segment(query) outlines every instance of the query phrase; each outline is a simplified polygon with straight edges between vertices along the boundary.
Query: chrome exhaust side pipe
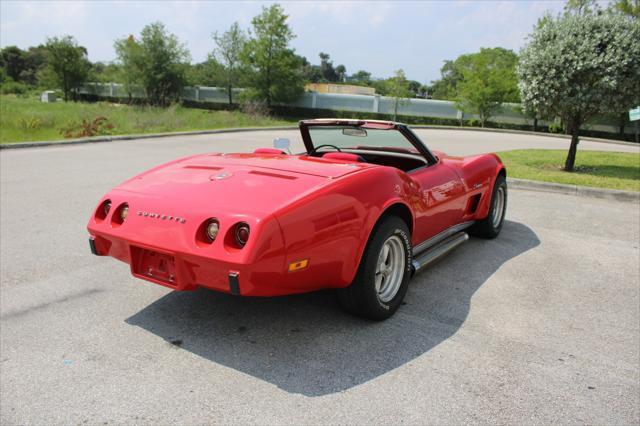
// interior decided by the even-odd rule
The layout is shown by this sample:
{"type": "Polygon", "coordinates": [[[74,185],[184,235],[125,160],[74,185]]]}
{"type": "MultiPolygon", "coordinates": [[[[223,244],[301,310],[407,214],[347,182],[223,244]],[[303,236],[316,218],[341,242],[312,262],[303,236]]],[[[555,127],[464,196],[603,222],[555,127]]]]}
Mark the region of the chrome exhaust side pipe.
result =
{"type": "Polygon", "coordinates": [[[416,256],[412,261],[412,265],[414,274],[418,272],[426,266],[434,262],[461,244],[467,241],[470,238],[466,232],[459,232],[445,239],[416,256]]]}

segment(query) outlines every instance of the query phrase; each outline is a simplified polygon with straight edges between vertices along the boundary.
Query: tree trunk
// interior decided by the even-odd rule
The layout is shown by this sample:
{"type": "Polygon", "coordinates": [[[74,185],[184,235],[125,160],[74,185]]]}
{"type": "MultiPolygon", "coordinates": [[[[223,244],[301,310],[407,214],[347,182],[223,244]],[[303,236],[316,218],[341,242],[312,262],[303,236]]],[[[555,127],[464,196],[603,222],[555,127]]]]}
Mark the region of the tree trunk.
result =
{"type": "Polygon", "coordinates": [[[574,171],[575,160],[576,156],[577,148],[579,141],[579,133],[580,125],[573,125],[571,128],[571,143],[570,147],[565,163],[564,170],[570,172],[574,171]]]}
{"type": "Polygon", "coordinates": [[[394,110],[393,121],[395,121],[397,120],[397,116],[399,100],[396,97],[394,104],[394,110]]]}
{"type": "Polygon", "coordinates": [[[627,112],[623,113],[619,116],[619,135],[622,139],[624,137],[624,133],[626,125],[626,124],[627,112]]]}
{"type": "Polygon", "coordinates": [[[228,85],[228,96],[229,104],[231,107],[233,103],[232,100],[232,86],[230,85],[228,85]]]}
{"type": "Polygon", "coordinates": [[[538,119],[536,116],[533,120],[533,132],[537,132],[538,128],[538,119]]]}
{"type": "Polygon", "coordinates": [[[66,76],[64,77],[63,78],[63,86],[64,100],[66,103],[69,99],[69,89],[67,80],[66,76]]]}

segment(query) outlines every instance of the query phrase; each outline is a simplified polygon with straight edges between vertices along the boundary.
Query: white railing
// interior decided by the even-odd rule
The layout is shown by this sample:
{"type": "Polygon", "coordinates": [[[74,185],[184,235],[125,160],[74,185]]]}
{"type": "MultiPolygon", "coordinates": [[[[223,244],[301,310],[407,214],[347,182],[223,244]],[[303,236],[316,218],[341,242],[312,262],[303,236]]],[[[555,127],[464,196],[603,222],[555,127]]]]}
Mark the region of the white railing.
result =
{"type": "MultiPolygon", "coordinates": [[[[298,100],[285,106],[315,109],[393,114],[395,102],[393,98],[376,95],[372,96],[364,95],[333,94],[310,92],[305,92],[298,100]]],[[[426,117],[449,119],[479,119],[475,114],[466,114],[456,108],[454,102],[438,100],[418,99],[403,99],[398,106],[398,115],[426,117]]],[[[223,103],[228,103],[228,96],[226,88],[200,86],[184,87],[182,95],[182,99],[194,102],[223,103]]],[[[128,98],[129,94],[123,85],[115,83],[87,83],[80,89],[80,93],[99,97],[128,98]]],[[[522,125],[532,125],[532,119],[521,113],[519,104],[503,104],[502,110],[491,118],[491,122],[522,125]]],[[[599,120],[593,123],[585,125],[584,129],[615,133],[619,131],[616,125],[599,120]]],[[[132,98],[140,98],[144,96],[142,90],[133,90],[131,94],[132,98]]],[[[243,89],[233,89],[235,100],[243,89]]],[[[625,130],[629,134],[633,133],[632,126],[627,126],[625,130]]],[[[539,120],[540,126],[550,124],[539,120]]]]}

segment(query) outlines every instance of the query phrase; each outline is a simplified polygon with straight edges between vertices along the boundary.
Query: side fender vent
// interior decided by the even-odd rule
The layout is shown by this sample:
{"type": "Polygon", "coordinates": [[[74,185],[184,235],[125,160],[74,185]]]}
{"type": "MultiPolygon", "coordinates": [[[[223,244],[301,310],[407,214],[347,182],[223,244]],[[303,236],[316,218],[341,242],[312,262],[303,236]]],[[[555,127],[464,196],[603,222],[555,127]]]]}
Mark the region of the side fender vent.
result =
{"type": "Polygon", "coordinates": [[[477,194],[471,197],[470,197],[468,201],[466,210],[468,214],[472,214],[475,213],[478,207],[480,200],[482,194],[477,194]]]}

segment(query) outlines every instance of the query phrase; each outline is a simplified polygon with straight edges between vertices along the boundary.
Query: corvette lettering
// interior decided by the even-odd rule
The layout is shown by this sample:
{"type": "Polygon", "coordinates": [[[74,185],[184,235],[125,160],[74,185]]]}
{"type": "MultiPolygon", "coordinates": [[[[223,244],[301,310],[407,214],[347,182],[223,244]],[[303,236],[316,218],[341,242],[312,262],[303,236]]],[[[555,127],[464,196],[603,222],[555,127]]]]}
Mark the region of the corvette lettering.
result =
{"type": "Polygon", "coordinates": [[[151,213],[144,211],[137,211],[137,215],[139,216],[153,218],[157,219],[164,220],[174,221],[182,224],[186,223],[186,219],[169,215],[160,214],[156,213],[151,213]]]}

